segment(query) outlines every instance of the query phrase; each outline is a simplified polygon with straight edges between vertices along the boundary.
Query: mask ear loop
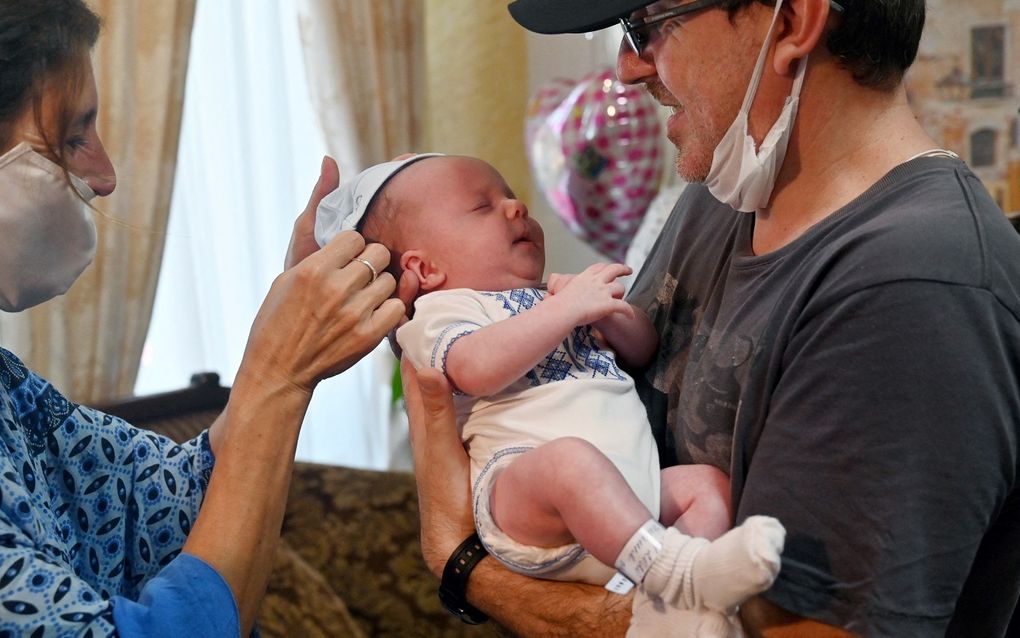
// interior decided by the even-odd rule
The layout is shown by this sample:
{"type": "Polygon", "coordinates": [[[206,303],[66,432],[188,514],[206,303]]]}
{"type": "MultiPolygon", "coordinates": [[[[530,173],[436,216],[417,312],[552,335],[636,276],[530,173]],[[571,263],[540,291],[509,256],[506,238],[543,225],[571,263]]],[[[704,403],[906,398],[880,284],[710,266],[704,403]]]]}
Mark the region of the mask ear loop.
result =
{"type": "Polygon", "coordinates": [[[161,229],[141,226],[114,216],[102,210],[95,205],[96,193],[85,180],[69,171],[65,171],[61,166],[45,156],[34,148],[29,142],[22,142],[0,156],[0,168],[13,161],[22,155],[28,155],[31,162],[37,166],[55,175],[60,174],[67,180],[70,187],[78,198],[94,213],[106,223],[134,232],[152,235],[172,236],[168,233],[166,225],[161,229]]]}
{"type": "MultiPolygon", "coordinates": [[[[761,49],[746,93],[740,110],[745,113],[749,112],[753,99],[756,95],[760,83],[771,42],[776,30],[779,14],[784,0],[777,0],[771,25],[761,49]]],[[[798,93],[803,77],[804,59],[799,66],[797,78],[795,79],[794,94],[798,93]]]]}

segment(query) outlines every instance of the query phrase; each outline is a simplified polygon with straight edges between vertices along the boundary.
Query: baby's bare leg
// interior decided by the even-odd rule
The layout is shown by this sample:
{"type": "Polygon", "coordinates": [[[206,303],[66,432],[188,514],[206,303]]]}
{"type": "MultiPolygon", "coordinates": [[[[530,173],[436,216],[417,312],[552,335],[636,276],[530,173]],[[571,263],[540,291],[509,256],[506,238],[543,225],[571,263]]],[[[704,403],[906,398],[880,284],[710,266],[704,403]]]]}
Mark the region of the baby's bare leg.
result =
{"type": "Polygon", "coordinates": [[[493,520],[502,531],[519,543],[542,547],[552,547],[577,542],[604,564],[613,565],[625,545],[639,527],[651,518],[651,514],[634,493],[616,467],[596,448],[582,439],[566,437],[552,441],[520,455],[499,473],[493,482],[490,504],[493,520]]]}
{"type": "MultiPolygon", "coordinates": [[[[494,522],[506,534],[521,544],[551,548],[576,541],[604,564],[615,565],[633,581],[643,583],[648,593],[678,608],[708,609],[731,614],[733,606],[768,587],[778,571],[784,531],[775,519],[756,516],[712,542],[671,529],[663,531],[614,466],[598,449],[581,439],[563,437],[517,456],[494,479],[489,504],[494,522]]],[[[698,482],[692,473],[673,472],[669,480],[672,506],[679,514],[697,513],[684,521],[692,527],[718,526],[720,517],[729,525],[728,506],[724,517],[717,511],[720,489],[712,472],[702,472],[712,480],[698,482]],[[702,485],[704,497],[678,485],[684,473],[690,485],[702,485]]]]}
{"type": "Polygon", "coordinates": [[[732,523],[730,483],[728,476],[716,467],[709,465],[681,465],[663,469],[661,473],[661,498],[660,521],[665,525],[672,525],[686,534],[713,540],[727,531],[732,523]]]}

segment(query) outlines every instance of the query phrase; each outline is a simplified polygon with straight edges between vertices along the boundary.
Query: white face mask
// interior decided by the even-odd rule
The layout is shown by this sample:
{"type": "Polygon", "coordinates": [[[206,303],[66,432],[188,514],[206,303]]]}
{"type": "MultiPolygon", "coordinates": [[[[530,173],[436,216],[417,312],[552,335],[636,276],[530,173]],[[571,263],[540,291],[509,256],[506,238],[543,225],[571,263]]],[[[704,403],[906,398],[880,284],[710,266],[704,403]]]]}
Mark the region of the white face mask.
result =
{"type": "Polygon", "coordinates": [[[83,200],[91,200],[96,194],[84,181],[72,174],[69,185],[62,169],[23,142],[0,157],[0,310],[15,312],[31,307],[64,293],[92,261],[96,247],[96,230],[90,209],[83,200]]]}
{"type": "Polygon", "coordinates": [[[704,183],[715,198],[739,211],[752,212],[764,208],[769,202],[779,171],[782,166],[795,119],[807,61],[806,57],[799,63],[791,94],[786,100],[781,114],[758,148],[748,130],[748,115],[758,88],[783,0],[777,0],[772,23],[760,53],[740,111],[729,129],[723,136],[715,150],[711,167],[704,183]]]}

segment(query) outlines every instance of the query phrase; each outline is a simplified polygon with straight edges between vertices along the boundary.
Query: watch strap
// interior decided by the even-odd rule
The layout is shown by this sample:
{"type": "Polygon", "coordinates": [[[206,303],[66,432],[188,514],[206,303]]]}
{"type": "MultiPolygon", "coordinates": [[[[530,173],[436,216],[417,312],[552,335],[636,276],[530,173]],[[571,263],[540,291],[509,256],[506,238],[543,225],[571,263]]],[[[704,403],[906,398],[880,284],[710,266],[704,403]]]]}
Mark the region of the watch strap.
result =
{"type": "Polygon", "coordinates": [[[465,539],[453,552],[445,565],[439,589],[439,598],[444,608],[465,623],[475,625],[488,621],[488,616],[467,602],[466,593],[469,574],[474,568],[488,553],[475,531],[465,539]]]}

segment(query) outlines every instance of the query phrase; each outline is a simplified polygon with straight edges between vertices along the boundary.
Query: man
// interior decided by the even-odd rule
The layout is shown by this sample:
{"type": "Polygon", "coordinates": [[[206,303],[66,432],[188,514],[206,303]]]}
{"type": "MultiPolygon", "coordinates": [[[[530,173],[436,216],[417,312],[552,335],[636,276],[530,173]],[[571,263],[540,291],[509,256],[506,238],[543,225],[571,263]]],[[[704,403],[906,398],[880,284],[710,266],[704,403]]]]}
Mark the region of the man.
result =
{"type": "MultiPolygon", "coordinates": [[[[1020,424],[1020,240],[972,172],[925,134],[909,108],[902,80],[916,53],[926,10],[922,0],[786,0],[777,4],[751,0],[516,0],[509,11],[521,25],[539,32],[585,32],[624,22],[626,35],[617,60],[620,80],[640,84],[674,112],[667,125],[679,175],[696,184],[686,189],[634,286],[629,300],[648,311],[662,339],[656,362],[637,375],[665,465],[708,462],[730,473],[737,523],[756,513],[776,516],[789,531],[781,571],[771,590],[741,606],[743,625],[751,635],[995,636],[1005,634],[1020,591],[1020,495],[1017,490],[1020,424]]],[[[519,581],[484,559],[470,575],[467,600],[522,634],[619,635],[626,626],[626,599],[575,586],[519,581]]],[[[446,383],[431,372],[422,373],[422,398],[409,396],[422,506],[423,551],[437,575],[466,531],[465,481],[449,482],[464,461],[447,435],[446,383]]],[[[638,596],[634,622],[653,614],[638,596]]]]}

